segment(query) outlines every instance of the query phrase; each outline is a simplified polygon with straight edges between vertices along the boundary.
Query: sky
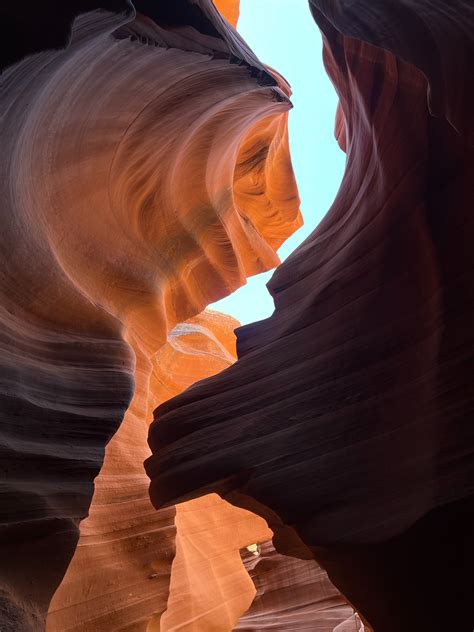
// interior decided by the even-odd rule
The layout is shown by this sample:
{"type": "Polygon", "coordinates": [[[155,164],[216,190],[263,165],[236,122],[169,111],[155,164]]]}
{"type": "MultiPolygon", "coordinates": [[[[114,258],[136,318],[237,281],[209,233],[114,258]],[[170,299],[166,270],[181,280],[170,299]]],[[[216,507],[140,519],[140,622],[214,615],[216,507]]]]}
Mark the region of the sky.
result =
{"type": "MultiPolygon", "coordinates": [[[[238,31],[262,61],[279,71],[289,82],[293,90],[292,100],[294,107],[289,114],[290,144],[292,160],[301,199],[301,209],[305,224],[278,250],[282,261],[311,233],[331,206],[341,182],[345,163],[345,155],[338,146],[333,133],[337,99],[336,94],[322,64],[322,40],[317,26],[310,13],[307,0],[240,0],[241,10],[238,31]]],[[[247,284],[228,297],[209,307],[231,315],[244,324],[267,318],[273,311],[273,301],[265,286],[274,271],[248,278],[247,284]]]]}

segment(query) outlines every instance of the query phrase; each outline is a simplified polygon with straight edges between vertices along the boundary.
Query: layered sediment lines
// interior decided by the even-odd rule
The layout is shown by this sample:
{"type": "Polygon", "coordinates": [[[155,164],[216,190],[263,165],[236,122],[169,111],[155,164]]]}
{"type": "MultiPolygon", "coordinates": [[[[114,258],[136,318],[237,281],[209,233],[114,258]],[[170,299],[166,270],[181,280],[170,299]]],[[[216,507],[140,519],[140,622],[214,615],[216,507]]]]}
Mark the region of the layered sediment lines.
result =
{"type": "Polygon", "coordinates": [[[239,322],[218,312],[208,311],[173,329],[167,342],[153,357],[149,394],[150,418],[139,418],[128,411],[118,431],[106,448],[104,464],[95,482],[95,490],[89,517],[81,523],[79,543],[66,575],[52,601],[47,620],[47,632],[101,632],[105,630],[143,632],[164,631],[178,628],[184,630],[232,630],[240,615],[248,609],[255,594],[255,588],[241,561],[239,549],[272,536],[264,520],[244,510],[235,507],[213,495],[156,512],[151,504],[148,493],[149,480],[144,471],[143,462],[150,454],[146,439],[152,409],[199,380],[224,370],[233,363],[236,355],[234,330],[239,322]]]}
{"type": "MultiPolygon", "coordinates": [[[[0,489],[0,621],[5,630],[42,629],[50,600],[75,552],[79,523],[88,513],[94,481],[102,465],[105,447],[125,416],[138,422],[129,436],[132,477],[124,495],[133,495],[143,482],[132,452],[147,430],[143,420],[159,401],[149,397],[154,358],[172,328],[244,283],[247,276],[274,267],[278,261],[275,250],[301,223],[287,140],[288,86],[263,66],[209,0],[163,3],[107,1],[97,5],[91,1],[23,6],[22,2],[0,9],[10,46],[2,59],[1,124],[2,250],[5,261],[0,280],[2,296],[2,415],[0,453],[4,473],[0,489]]],[[[167,562],[171,530],[163,523],[163,555],[167,562]]],[[[158,529],[143,497],[144,521],[152,520],[154,532],[158,529]]],[[[235,19],[235,3],[224,3],[229,19],[235,19]]],[[[98,502],[96,519],[106,521],[98,502]]]]}
{"type": "Polygon", "coordinates": [[[47,620],[47,632],[101,632],[105,630],[129,630],[135,632],[164,632],[178,629],[191,632],[274,629],[307,630],[310,621],[313,631],[330,632],[345,621],[354,622],[353,610],[331,584],[325,572],[312,560],[303,561],[276,553],[269,539],[272,533],[262,518],[228,503],[214,494],[158,511],[153,508],[148,493],[149,480],[143,470],[143,461],[151,455],[145,438],[153,409],[203,378],[218,373],[234,363],[236,357],[234,329],[239,325],[233,318],[208,310],[171,331],[168,342],[153,356],[149,394],[149,418],[138,418],[129,411],[116,434],[106,448],[104,464],[95,482],[95,490],[89,517],[81,523],[79,544],[67,572],[51,603],[47,620]],[[256,555],[245,547],[261,542],[256,555]]]}
{"type": "Polygon", "coordinates": [[[341,632],[345,631],[356,632],[363,630],[361,622],[346,601],[330,582],[326,573],[314,560],[303,560],[279,554],[271,542],[265,542],[254,551],[242,549],[242,558],[256,589],[256,595],[251,607],[240,620],[234,630],[244,632],[265,630],[301,632],[341,632]]]}
{"type": "Polygon", "coordinates": [[[335,202],[317,229],[278,270],[269,285],[276,307],[272,318],[238,330],[238,362],[221,374],[203,382],[157,409],[149,440],[153,455],[147,462],[152,500],[156,507],[211,491],[266,518],[275,535],[273,541],[278,552],[301,558],[315,556],[338,587],[376,632],[472,630],[474,620],[469,573],[474,559],[472,531],[474,515],[472,494],[473,466],[473,260],[472,180],[474,176],[471,105],[473,86],[467,75],[473,64],[474,9],[468,3],[455,0],[448,5],[440,0],[389,2],[311,0],[313,14],[324,35],[324,59],[342,103],[335,132],[342,147],[347,149],[347,168],[335,202]]]}

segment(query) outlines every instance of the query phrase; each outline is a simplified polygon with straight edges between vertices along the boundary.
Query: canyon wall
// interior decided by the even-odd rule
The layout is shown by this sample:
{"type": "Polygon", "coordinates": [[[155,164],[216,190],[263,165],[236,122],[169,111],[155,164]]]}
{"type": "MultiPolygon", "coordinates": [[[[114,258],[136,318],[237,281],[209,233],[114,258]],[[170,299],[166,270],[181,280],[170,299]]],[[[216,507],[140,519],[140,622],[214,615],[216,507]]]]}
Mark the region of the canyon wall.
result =
{"type": "Polygon", "coordinates": [[[470,632],[473,628],[471,572],[474,561],[472,329],[473,314],[472,185],[474,165],[471,69],[474,61],[474,7],[462,0],[381,0],[310,0],[313,15],[324,36],[324,62],[340,98],[334,135],[347,156],[346,173],[335,202],[317,229],[276,272],[269,286],[276,308],[272,318],[238,330],[238,362],[234,364],[234,320],[201,310],[242,285],[247,277],[278,265],[277,248],[302,222],[287,140],[290,86],[256,58],[235,30],[240,8],[235,0],[136,0],[75,0],[71,2],[19,0],[0,7],[2,43],[0,93],[2,250],[1,292],[0,557],[0,627],[7,632],[43,631],[48,608],[47,632],[276,630],[408,632],[470,632]],[[151,478],[151,505],[142,460],[151,478]]]}
{"type": "MultiPolygon", "coordinates": [[[[162,582],[173,557],[174,509],[152,516],[143,493],[144,480],[133,451],[144,448],[147,415],[162,399],[150,396],[154,359],[174,327],[243,284],[247,277],[277,265],[276,248],[301,224],[298,197],[290,160],[287,135],[287,117],[290,106],[288,84],[265,68],[209,0],[181,0],[171,3],[80,0],[66,4],[48,0],[40,4],[22,0],[0,8],[5,47],[2,57],[1,127],[2,249],[5,263],[1,274],[2,374],[0,452],[3,475],[0,490],[0,618],[2,630],[42,630],[51,597],[63,578],[77,545],[80,521],[88,515],[94,481],[103,463],[105,446],[127,415],[123,433],[130,446],[119,454],[114,452],[121,438],[111,444],[109,461],[98,483],[96,507],[83,532],[94,560],[95,526],[101,522],[108,540],[102,554],[107,557],[115,545],[103,510],[113,489],[144,516],[140,526],[130,510],[128,534],[151,528],[141,547],[161,533],[156,555],[164,560],[154,583],[162,582]],[[130,480],[118,483],[115,458],[131,471],[130,480]]],[[[58,607],[79,607],[83,588],[71,577],[71,594],[65,598],[58,595],[58,607]]],[[[235,2],[220,3],[230,19],[237,19],[235,2]]],[[[133,564],[123,560],[116,566],[134,574],[133,564]]],[[[94,587],[96,567],[84,569],[94,587]]],[[[141,618],[139,602],[130,619],[141,618]]],[[[107,573],[113,561],[100,559],[107,573]]],[[[98,609],[97,620],[111,612],[98,609]]],[[[142,552],[137,544],[137,566],[142,552]]]]}
{"type": "Polygon", "coordinates": [[[474,7],[460,0],[405,0],[398,2],[311,0],[312,13],[324,35],[324,61],[341,99],[335,134],[348,155],[345,175],[333,206],[311,236],[281,265],[268,286],[277,308],[268,320],[238,329],[238,363],[157,408],[149,439],[153,455],[147,462],[152,501],[158,507],[211,492],[264,517],[275,535],[273,541],[278,553],[300,558],[315,557],[375,632],[470,631],[473,627],[471,567],[473,563],[473,401],[472,366],[474,334],[472,183],[474,172],[472,124],[474,7]]]}
{"type": "MultiPolygon", "coordinates": [[[[171,508],[156,511],[151,504],[148,493],[149,482],[142,464],[150,454],[146,439],[150,418],[136,416],[129,411],[116,434],[106,448],[104,464],[95,482],[95,490],[89,517],[81,523],[79,543],[66,575],[52,601],[47,620],[47,632],[102,632],[106,630],[138,632],[162,632],[173,629],[194,630],[232,630],[240,615],[248,609],[256,591],[241,561],[239,549],[271,537],[271,533],[263,520],[212,495],[171,508]]],[[[240,324],[232,318],[211,310],[175,327],[168,341],[152,358],[152,371],[148,395],[150,410],[199,380],[219,372],[233,363],[236,355],[234,329],[240,324]]]]}
{"type": "Polygon", "coordinates": [[[205,377],[216,374],[233,364],[236,358],[234,329],[240,324],[229,316],[208,310],[173,329],[167,342],[152,358],[152,371],[148,393],[148,416],[137,416],[128,411],[120,428],[106,448],[104,464],[95,482],[95,490],[88,518],[81,523],[79,544],[65,576],[52,601],[47,618],[47,632],[102,632],[106,630],[134,632],[165,632],[179,629],[190,632],[273,629],[307,630],[310,621],[314,632],[331,631],[346,620],[354,621],[353,610],[331,584],[325,572],[312,560],[303,561],[277,554],[269,540],[273,535],[263,518],[227,503],[214,494],[158,511],[151,504],[148,493],[149,480],[144,472],[143,461],[151,455],[146,439],[153,409],[205,377]],[[257,552],[246,547],[258,544],[257,552]]]}
{"type": "Polygon", "coordinates": [[[300,632],[363,632],[363,627],[358,616],[344,598],[330,582],[326,573],[314,560],[303,560],[279,554],[271,542],[266,542],[257,547],[256,554],[246,549],[242,551],[243,561],[256,587],[256,595],[251,607],[242,617],[234,629],[243,632],[266,630],[300,632]]]}

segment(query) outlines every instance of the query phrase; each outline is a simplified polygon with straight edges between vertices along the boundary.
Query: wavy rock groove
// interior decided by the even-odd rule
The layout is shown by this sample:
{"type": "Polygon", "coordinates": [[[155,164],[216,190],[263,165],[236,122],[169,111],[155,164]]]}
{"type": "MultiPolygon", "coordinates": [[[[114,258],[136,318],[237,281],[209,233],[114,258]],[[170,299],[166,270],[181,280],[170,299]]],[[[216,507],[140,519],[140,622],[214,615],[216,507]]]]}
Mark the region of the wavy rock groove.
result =
{"type": "Polygon", "coordinates": [[[474,562],[472,531],[474,518],[473,489],[473,259],[472,182],[474,175],[472,123],[473,84],[468,78],[473,66],[474,7],[459,0],[349,1],[311,0],[312,13],[324,35],[324,62],[341,99],[335,134],[348,155],[345,175],[334,204],[316,230],[277,271],[269,285],[277,309],[270,319],[238,330],[238,362],[218,376],[205,381],[157,409],[149,440],[153,455],[147,463],[155,507],[212,491],[265,517],[274,534],[277,552],[302,558],[315,556],[335,583],[375,632],[471,631],[474,624],[470,570],[474,562]]]}
{"type": "Polygon", "coordinates": [[[167,342],[152,359],[153,366],[148,397],[149,417],[139,417],[128,411],[120,428],[107,447],[104,464],[95,482],[95,490],[89,517],[81,523],[79,543],[66,575],[52,601],[47,620],[47,632],[101,632],[105,630],[143,632],[163,631],[179,628],[185,630],[232,629],[240,616],[251,604],[255,591],[251,580],[240,559],[239,549],[272,536],[263,519],[248,512],[234,507],[214,495],[156,512],[148,497],[148,481],[142,462],[150,455],[146,439],[152,409],[195,382],[230,366],[235,360],[235,329],[239,322],[218,312],[207,311],[172,330],[167,342]]]}
{"type": "MultiPolygon", "coordinates": [[[[106,443],[118,429],[127,409],[127,424],[135,418],[137,438],[148,413],[150,385],[154,358],[174,327],[243,284],[246,277],[277,265],[276,249],[301,223],[298,198],[288,150],[287,117],[290,106],[288,85],[261,64],[210,0],[163,2],[88,1],[65,3],[48,0],[40,4],[21,0],[0,8],[6,52],[2,59],[0,108],[2,141],[1,172],[2,225],[1,246],[5,262],[1,272],[2,422],[0,428],[0,455],[3,475],[0,490],[0,628],[17,631],[42,629],[49,603],[73,556],[79,536],[79,522],[88,515],[94,480],[102,466],[106,443]]],[[[238,17],[238,3],[220,1],[217,6],[233,21],[238,17]]]]}

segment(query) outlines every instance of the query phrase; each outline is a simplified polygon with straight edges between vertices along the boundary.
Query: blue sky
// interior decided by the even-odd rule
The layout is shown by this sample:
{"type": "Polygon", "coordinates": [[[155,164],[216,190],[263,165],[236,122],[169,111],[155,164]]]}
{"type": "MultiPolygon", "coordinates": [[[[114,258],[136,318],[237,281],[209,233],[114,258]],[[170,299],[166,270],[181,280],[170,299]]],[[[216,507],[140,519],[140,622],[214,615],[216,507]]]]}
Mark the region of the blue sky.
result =
{"type": "MultiPolygon", "coordinates": [[[[333,87],[325,72],[322,61],[322,40],[318,29],[310,13],[307,0],[240,0],[241,12],[238,28],[240,33],[262,61],[277,69],[291,84],[293,92],[292,100],[294,107],[290,114],[290,142],[293,165],[302,202],[301,208],[305,225],[283,245],[278,253],[283,261],[313,230],[330,207],[339,187],[345,165],[345,155],[338,146],[333,134],[337,97],[333,87]]],[[[247,285],[210,307],[235,316],[243,325],[270,316],[273,311],[273,301],[265,287],[273,272],[249,278],[247,285]]]]}

